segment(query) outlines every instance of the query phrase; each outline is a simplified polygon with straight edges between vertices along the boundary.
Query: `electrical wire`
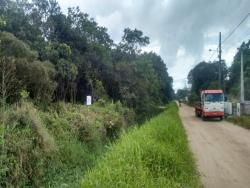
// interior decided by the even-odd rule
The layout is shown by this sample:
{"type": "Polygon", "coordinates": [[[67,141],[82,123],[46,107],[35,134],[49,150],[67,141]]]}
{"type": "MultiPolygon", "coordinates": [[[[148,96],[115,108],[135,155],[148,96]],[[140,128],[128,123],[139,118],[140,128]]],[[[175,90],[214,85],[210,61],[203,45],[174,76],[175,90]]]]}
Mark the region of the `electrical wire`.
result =
{"type": "MultiPolygon", "coordinates": [[[[237,24],[225,38],[221,43],[221,45],[225,43],[234,33],[241,25],[241,24],[245,22],[245,21],[250,15],[250,13],[247,13],[245,17],[238,23],[240,24],[237,24]]],[[[219,50],[219,45],[217,48],[211,56],[210,55],[209,62],[210,62],[213,57],[218,50],[219,50]]],[[[213,60],[214,61],[216,58],[213,60]]]]}
{"type": "MultiPolygon", "coordinates": [[[[234,33],[241,25],[241,24],[245,22],[245,21],[250,15],[250,13],[248,13],[239,23],[239,24],[234,27],[231,31],[225,38],[221,43],[221,45],[225,43],[234,33]]],[[[210,57],[208,62],[212,61],[211,60],[218,51],[219,50],[219,46],[218,45],[216,50],[214,50],[214,51],[210,57]]],[[[176,82],[180,82],[186,80],[187,78],[186,79],[182,78],[184,79],[173,80],[176,82]]],[[[216,57],[215,59],[211,62],[215,61],[216,57]]]]}
{"type": "Polygon", "coordinates": [[[232,28],[232,30],[228,35],[222,42],[222,44],[226,42],[233,34],[240,26],[250,15],[250,13],[248,13],[240,22],[237,26],[236,24],[236,28],[235,26],[233,30],[232,28]]]}
{"type": "Polygon", "coordinates": [[[242,41],[248,41],[250,38],[250,28],[246,28],[244,31],[243,33],[243,31],[239,32],[239,37],[236,38],[238,39],[234,39],[234,40],[227,43],[222,46],[225,48],[230,48],[233,44],[233,46],[237,46],[241,45],[242,41]]]}

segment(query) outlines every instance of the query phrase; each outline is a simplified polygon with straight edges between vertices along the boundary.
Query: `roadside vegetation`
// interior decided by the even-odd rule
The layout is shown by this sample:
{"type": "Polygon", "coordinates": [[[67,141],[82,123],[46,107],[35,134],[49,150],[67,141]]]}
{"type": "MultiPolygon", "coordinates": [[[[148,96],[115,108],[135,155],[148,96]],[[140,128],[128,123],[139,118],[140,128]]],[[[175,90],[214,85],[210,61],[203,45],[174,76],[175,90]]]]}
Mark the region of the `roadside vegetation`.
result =
{"type": "Polygon", "coordinates": [[[129,109],[122,107],[120,103],[112,104],[97,104],[90,107],[61,103],[50,106],[48,110],[43,110],[29,102],[23,102],[6,108],[4,115],[4,121],[2,116],[1,128],[0,131],[2,136],[4,130],[4,138],[0,138],[0,147],[2,154],[0,164],[0,187],[78,187],[80,183],[80,179],[86,170],[92,166],[94,162],[105,150],[105,146],[107,145],[119,135],[121,131],[126,130],[129,125],[134,124],[134,113],[129,109]]]}
{"type": "Polygon", "coordinates": [[[187,139],[180,119],[178,115],[178,109],[175,103],[171,103],[164,112],[147,122],[139,128],[132,129],[128,134],[123,134],[120,139],[113,144],[103,158],[97,161],[94,168],[89,170],[83,178],[81,184],[81,188],[90,187],[149,187],[199,187],[199,180],[191,153],[188,147],[187,139]]]}
{"type": "Polygon", "coordinates": [[[250,116],[242,116],[238,117],[229,117],[227,120],[235,124],[245,128],[248,129],[250,129],[250,116]]]}
{"type": "Polygon", "coordinates": [[[160,56],[152,52],[142,52],[142,48],[150,44],[150,39],[139,30],[135,28],[125,28],[120,42],[116,43],[110,38],[106,28],[99,26],[96,21],[77,7],[70,7],[67,13],[63,12],[56,0],[0,0],[0,7],[0,143],[0,187],[77,187],[82,176],[106,150],[107,146],[118,138],[120,133],[127,130],[133,125],[141,124],[162,111],[160,107],[172,100],[173,94],[172,84],[173,80],[169,75],[166,65],[160,56]],[[92,96],[94,106],[84,106],[88,95],[92,96]]]}

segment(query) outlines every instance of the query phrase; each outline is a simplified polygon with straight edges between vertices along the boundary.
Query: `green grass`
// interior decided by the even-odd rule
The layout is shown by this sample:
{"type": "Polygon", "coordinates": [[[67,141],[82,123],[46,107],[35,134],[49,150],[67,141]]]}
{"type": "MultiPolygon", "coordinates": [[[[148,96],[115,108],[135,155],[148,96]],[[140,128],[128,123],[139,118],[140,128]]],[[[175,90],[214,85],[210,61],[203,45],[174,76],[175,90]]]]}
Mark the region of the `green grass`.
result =
{"type": "Polygon", "coordinates": [[[245,128],[248,129],[250,129],[250,116],[243,116],[239,117],[232,117],[228,118],[228,122],[229,121],[235,124],[245,128]]]}
{"type": "Polygon", "coordinates": [[[81,184],[81,188],[90,187],[107,187],[111,188],[120,187],[124,188],[129,187],[133,188],[140,187],[146,188],[157,187],[199,187],[200,185],[199,180],[191,153],[188,147],[187,139],[180,119],[178,115],[178,107],[173,103],[167,107],[167,110],[144,124],[142,127],[133,129],[127,134],[124,133],[109,149],[109,150],[103,158],[98,160],[95,167],[87,172],[83,178],[81,184]]]}
{"type": "Polygon", "coordinates": [[[8,106],[4,114],[0,112],[0,187],[79,187],[83,173],[95,164],[96,159],[102,155],[106,150],[106,146],[124,130],[133,124],[133,112],[123,106],[119,103],[96,104],[88,107],[81,105],[60,103],[56,104],[52,104],[45,110],[41,110],[41,107],[36,106],[29,102],[26,102],[12,106],[8,106]],[[5,138],[2,139],[3,130],[5,130],[5,138]],[[2,148],[4,140],[4,154],[2,148]]]}

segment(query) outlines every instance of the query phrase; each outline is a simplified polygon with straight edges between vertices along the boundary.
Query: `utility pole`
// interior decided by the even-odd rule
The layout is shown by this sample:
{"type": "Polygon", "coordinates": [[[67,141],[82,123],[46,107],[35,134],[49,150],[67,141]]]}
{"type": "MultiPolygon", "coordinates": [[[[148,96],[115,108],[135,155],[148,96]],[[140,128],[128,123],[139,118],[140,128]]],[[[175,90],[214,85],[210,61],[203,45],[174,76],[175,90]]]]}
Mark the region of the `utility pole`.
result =
{"type": "Polygon", "coordinates": [[[218,79],[219,87],[221,90],[222,88],[222,74],[221,59],[222,50],[221,47],[221,32],[219,32],[219,57],[218,55],[219,61],[219,79],[218,77],[219,81],[218,79]]]}
{"type": "Polygon", "coordinates": [[[244,63],[243,57],[243,53],[244,47],[242,47],[241,50],[241,86],[240,101],[242,103],[244,103],[244,74],[243,61],[244,63]]]}

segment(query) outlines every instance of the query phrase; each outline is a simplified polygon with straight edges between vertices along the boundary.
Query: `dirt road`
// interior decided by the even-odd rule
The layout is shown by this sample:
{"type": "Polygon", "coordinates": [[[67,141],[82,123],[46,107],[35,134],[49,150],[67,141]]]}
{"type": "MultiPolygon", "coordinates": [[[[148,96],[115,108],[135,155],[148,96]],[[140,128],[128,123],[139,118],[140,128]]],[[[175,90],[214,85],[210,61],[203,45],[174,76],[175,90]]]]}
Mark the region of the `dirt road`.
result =
{"type": "Polygon", "coordinates": [[[250,188],[250,131],[234,125],[225,121],[221,122],[217,120],[203,122],[201,119],[195,117],[193,108],[183,105],[180,109],[180,114],[182,121],[187,133],[189,142],[200,173],[202,182],[205,188],[250,188]]]}

